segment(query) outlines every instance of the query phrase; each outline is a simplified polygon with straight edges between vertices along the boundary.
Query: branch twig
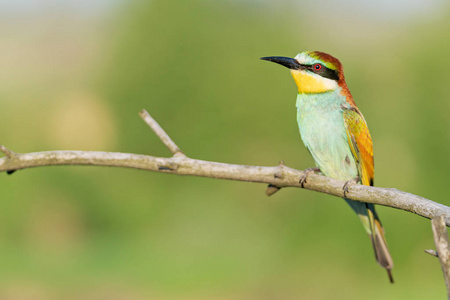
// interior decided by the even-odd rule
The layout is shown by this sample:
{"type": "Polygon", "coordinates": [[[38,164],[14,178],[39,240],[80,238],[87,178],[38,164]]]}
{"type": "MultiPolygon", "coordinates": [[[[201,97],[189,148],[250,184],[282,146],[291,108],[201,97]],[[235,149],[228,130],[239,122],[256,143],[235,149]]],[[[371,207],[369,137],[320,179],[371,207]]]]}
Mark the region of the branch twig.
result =
{"type": "MultiPolygon", "coordinates": [[[[4,146],[5,145],[0,145],[0,151],[4,154],[6,159],[13,159],[17,154],[4,146]]],[[[13,173],[17,170],[15,169],[9,169],[7,170],[6,171],[8,175],[14,174],[13,173]]]]}
{"type": "Polygon", "coordinates": [[[4,157],[10,158],[14,157],[16,153],[15,153],[9,149],[4,146],[5,145],[0,145],[0,151],[6,156],[4,157]]]}
{"type": "Polygon", "coordinates": [[[450,248],[448,235],[446,225],[443,217],[441,216],[432,219],[431,224],[432,222],[432,227],[434,239],[437,251],[437,255],[439,259],[443,272],[445,281],[446,283],[448,299],[450,299],[450,248]]]}
{"type": "Polygon", "coordinates": [[[156,134],[160,139],[166,146],[174,156],[186,157],[186,156],[169,136],[162,128],[150,115],[144,108],[143,110],[139,112],[139,115],[156,134]]]}
{"type": "Polygon", "coordinates": [[[438,257],[438,253],[434,250],[430,249],[426,249],[425,251],[424,249],[424,252],[431,255],[435,257],[438,257]]]}

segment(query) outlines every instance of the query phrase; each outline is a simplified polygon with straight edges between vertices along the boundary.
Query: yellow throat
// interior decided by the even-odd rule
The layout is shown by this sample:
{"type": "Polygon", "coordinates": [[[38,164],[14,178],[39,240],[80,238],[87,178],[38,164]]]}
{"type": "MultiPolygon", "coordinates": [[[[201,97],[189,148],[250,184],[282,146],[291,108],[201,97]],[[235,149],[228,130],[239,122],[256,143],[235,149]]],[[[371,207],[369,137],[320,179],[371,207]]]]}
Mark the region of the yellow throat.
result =
{"type": "Polygon", "coordinates": [[[298,88],[298,93],[322,93],[336,89],[338,85],[336,81],[322,77],[318,75],[309,73],[307,71],[299,70],[291,70],[291,73],[295,81],[298,88]]]}

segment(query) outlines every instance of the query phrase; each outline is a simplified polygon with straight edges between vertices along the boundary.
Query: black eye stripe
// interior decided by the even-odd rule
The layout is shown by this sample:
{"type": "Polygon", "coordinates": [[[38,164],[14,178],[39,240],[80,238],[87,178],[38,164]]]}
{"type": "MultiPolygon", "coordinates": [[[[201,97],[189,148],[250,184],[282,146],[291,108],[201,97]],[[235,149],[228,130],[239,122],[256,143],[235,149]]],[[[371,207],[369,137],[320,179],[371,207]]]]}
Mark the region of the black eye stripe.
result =
{"type": "Polygon", "coordinates": [[[338,81],[339,79],[339,77],[337,71],[330,69],[325,66],[321,64],[322,67],[318,70],[314,67],[316,64],[312,65],[301,65],[304,69],[308,70],[325,78],[326,78],[338,81]]]}

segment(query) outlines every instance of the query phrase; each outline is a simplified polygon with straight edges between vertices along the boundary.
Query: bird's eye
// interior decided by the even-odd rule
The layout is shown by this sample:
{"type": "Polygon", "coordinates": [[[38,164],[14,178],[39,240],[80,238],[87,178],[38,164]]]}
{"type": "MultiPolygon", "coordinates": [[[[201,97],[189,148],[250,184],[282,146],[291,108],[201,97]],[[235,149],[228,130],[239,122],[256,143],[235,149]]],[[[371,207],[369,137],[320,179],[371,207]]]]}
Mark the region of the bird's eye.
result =
{"type": "Polygon", "coordinates": [[[316,64],[314,64],[313,67],[316,71],[318,71],[322,69],[322,65],[318,63],[316,64]]]}

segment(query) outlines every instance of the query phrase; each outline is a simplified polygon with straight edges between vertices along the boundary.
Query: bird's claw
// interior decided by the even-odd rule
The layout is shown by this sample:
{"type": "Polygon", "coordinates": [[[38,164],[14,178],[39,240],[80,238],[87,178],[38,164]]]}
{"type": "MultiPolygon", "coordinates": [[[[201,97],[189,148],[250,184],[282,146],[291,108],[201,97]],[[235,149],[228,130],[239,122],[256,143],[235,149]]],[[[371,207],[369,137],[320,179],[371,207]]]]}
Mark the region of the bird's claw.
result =
{"type": "Polygon", "coordinates": [[[358,177],[356,177],[352,179],[347,181],[344,185],[343,188],[343,194],[345,198],[349,192],[349,186],[353,185],[359,182],[360,180],[360,178],[358,177]]]}
{"type": "Polygon", "coordinates": [[[317,167],[311,167],[313,168],[308,168],[304,171],[302,176],[300,178],[299,182],[302,188],[304,188],[304,186],[307,182],[307,178],[310,173],[319,172],[320,172],[320,169],[317,167]]]}

